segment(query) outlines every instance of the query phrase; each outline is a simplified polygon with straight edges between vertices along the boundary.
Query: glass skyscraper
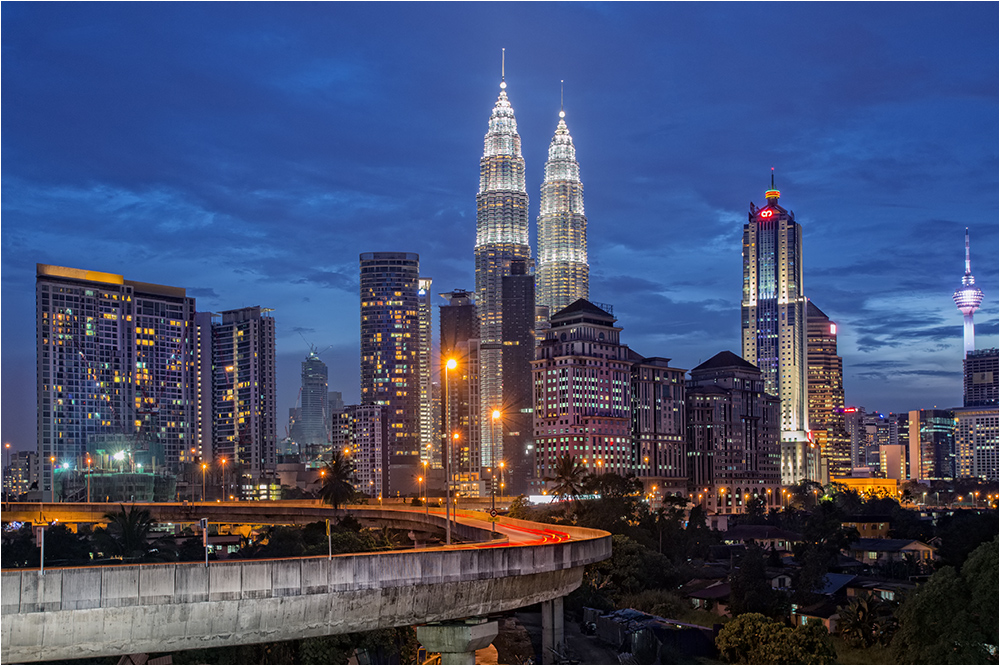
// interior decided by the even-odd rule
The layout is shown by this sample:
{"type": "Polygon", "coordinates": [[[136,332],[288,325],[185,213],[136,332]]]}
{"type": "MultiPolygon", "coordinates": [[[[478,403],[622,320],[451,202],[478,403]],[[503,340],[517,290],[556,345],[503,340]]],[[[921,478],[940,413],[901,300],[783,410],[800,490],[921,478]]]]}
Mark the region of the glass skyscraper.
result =
{"type": "Polygon", "coordinates": [[[537,304],[548,308],[549,314],[554,314],[578,300],[589,298],[589,269],[587,251],[587,220],[584,210],[583,189],[573,141],[565,122],[565,112],[561,110],[556,130],[550,143],[541,192],[540,214],[538,218],[538,261],[536,277],[537,304]]]}
{"type": "Polygon", "coordinates": [[[502,80],[499,95],[490,117],[480,167],[480,186],[477,198],[477,232],[475,249],[477,310],[480,321],[481,356],[480,361],[480,422],[483,459],[501,459],[503,455],[502,442],[494,443],[490,415],[494,409],[502,407],[502,379],[503,319],[502,300],[503,278],[509,274],[512,260],[532,261],[529,243],[528,198],[525,187],[525,168],[514,112],[506,94],[506,83],[502,80]]]}

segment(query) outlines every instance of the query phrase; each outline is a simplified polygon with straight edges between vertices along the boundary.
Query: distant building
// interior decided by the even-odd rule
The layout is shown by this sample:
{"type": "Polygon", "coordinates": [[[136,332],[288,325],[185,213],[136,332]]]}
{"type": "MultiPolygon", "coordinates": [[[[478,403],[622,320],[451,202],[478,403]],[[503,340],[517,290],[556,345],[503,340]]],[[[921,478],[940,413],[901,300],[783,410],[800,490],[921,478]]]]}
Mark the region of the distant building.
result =
{"type": "Polygon", "coordinates": [[[842,360],[837,351],[837,325],[810,300],[807,304],[808,327],[807,356],[808,378],[808,413],[813,441],[819,448],[826,471],[823,480],[848,475],[852,467],[851,454],[851,439],[846,430],[843,411],[844,403],[843,373],[842,360]]]}
{"type": "Polygon", "coordinates": [[[759,209],[751,203],[748,223],[744,225],[743,244],[743,291],[741,317],[743,358],[761,370],[765,383],[765,391],[780,398],[781,432],[781,480],[786,486],[806,479],[821,480],[818,451],[809,442],[807,354],[807,327],[806,300],[803,283],[802,231],[792,212],[778,205],[780,192],[774,189],[773,172],[771,187],[766,193],[766,204],[759,209]]]}
{"type": "Polygon", "coordinates": [[[956,476],[960,478],[975,478],[986,481],[997,481],[1000,476],[998,465],[998,450],[1000,450],[1000,432],[998,432],[998,410],[996,406],[990,407],[967,407],[955,409],[955,442],[956,476]]]}
{"type": "Polygon", "coordinates": [[[511,260],[510,275],[503,278],[502,289],[504,314],[502,328],[504,344],[502,354],[503,381],[501,402],[495,406],[500,415],[495,427],[494,452],[483,451],[482,467],[493,468],[493,472],[484,478],[490,482],[494,476],[504,485],[496,490],[504,495],[526,494],[529,490],[529,481],[534,467],[533,440],[533,391],[532,364],[535,353],[535,276],[529,274],[527,261],[511,260]],[[503,473],[498,473],[495,467],[504,463],[503,473]]]}
{"type": "Polygon", "coordinates": [[[350,448],[355,467],[355,489],[372,498],[395,496],[389,485],[390,443],[389,425],[391,420],[387,416],[392,407],[386,405],[353,405],[347,407],[345,411],[350,429],[350,448]]]}
{"type": "Polygon", "coordinates": [[[246,497],[257,497],[261,479],[274,474],[277,462],[277,438],[275,321],[268,308],[252,307],[223,311],[212,325],[212,355],[214,398],[213,403],[213,454],[217,463],[226,457],[227,464],[242,467],[246,497]]]}
{"type": "Polygon", "coordinates": [[[963,407],[973,407],[998,406],[998,380],[1000,380],[1000,359],[997,348],[967,352],[963,364],[963,376],[964,394],[963,407]]]}
{"type": "Polygon", "coordinates": [[[41,472],[40,459],[36,452],[19,451],[12,454],[8,464],[3,471],[3,490],[6,497],[16,499],[32,490],[38,489],[41,472]]]}
{"type": "Polygon", "coordinates": [[[752,364],[730,352],[723,351],[691,370],[686,387],[687,437],[687,458],[692,500],[717,513],[743,513],[749,499],[757,497],[773,507],[781,504],[781,490],[778,399],[766,392],[762,373],[752,364]]]}
{"type": "Polygon", "coordinates": [[[949,480],[955,478],[955,416],[951,410],[927,409],[909,411],[908,434],[909,478],[923,480],[949,480]]]}
{"type": "Polygon", "coordinates": [[[133,281],[112,273],[36,264],[37,451],[41,467],[40,489],[47,498],[52,493],[54,468],[73,470],[85,467],[85,456],[101,450],[125,451],[129,460],[150,469],[177,469],[179,464],[197,457],[197,429],[195,364],[195,301],[180,288],[133,281]]]}
{"type": "Polygon", "coordinates": [[[388,489],[390,494],[412,495],[418,492],[420,471],[421,399],[422,384],[420,343],[424,339],[422,314],[426,315],[421,305],[419,255],[405,252],[372,252],[360,254],[361,352],[361,404],[387,406],[385,417],[388,422],[388,489]]]}
{"type": "MultiPolygon", "coordinates": [[[[464,289],[441,294],[448,304],[439,307],[440,345],[440,382],[442,389],[441,414],[441,441],[431,465],[440,468],[446,467],[446,458],[451,454],[449,466],[453,481],[460,476],[465,478],[467,490],[474,481],[478,482],[482,458],[481,445],[479,378],[480,358],[479,326],[474,295],[464,289]],[[455,368],[450,370],[446,367],[449,360],[455,360],[455,368]]],[[[478,485],[475,494],[479,494],[478,485]]]]}
{"type": "Polygon", "coordinates": [[[845,428],[850,439],[851,463],[853,468],[869,470],[872,474],[885,476],[881,463],[880,453],[881,447],[899,444],[899,433],[898,416],[891,413],[887,415],[879,412],[866,412],[864,407],[847,407],[843,410],[845,428]]]}
{"type": "Polygon", "coordinates": [[[311,348],[305,359],[301,364],[301,377],[300,408],[297,421],[298,433],[296,440],[300,446],[300,452],[310,460],[329,459],[329,436],[327,427],[328,417],[328,367],[319,357],[315,348],[311,348]]]}
{"type": "Polygon", "coordinates": [[[645,358],[630,349],[630,357],[632,361],[630,381],[631,399],[631,434],[634,456],[635,474],[643,480],[646,491],[657,498],[667,494],[687,493],[687,429],[685,399],[685,370],[670,366],[670,359],[658,357],[645,358]]]}

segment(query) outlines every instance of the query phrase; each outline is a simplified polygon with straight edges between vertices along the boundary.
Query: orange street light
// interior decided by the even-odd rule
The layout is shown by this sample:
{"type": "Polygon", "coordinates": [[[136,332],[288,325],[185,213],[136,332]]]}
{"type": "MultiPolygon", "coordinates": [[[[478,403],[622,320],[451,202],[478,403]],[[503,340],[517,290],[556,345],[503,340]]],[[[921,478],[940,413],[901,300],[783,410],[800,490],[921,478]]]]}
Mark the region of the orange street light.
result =
{"type": "Polygon", "coordinates": [[[202,469],[203,481],[202,498],[201,496],[202,501],[205,501],[205,497],[206,493],[205,488],[205,477],[206,471],[208,466],[207,463],[202,463],[201,467],[202,469]]]}

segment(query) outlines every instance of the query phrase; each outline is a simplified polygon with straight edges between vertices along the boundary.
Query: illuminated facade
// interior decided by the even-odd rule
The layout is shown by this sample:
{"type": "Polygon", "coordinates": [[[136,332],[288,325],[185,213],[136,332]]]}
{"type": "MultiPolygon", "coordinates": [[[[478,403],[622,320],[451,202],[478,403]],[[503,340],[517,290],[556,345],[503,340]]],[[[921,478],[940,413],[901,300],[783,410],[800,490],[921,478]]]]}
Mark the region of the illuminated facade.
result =
{"type": "Polygon", "coordinates": [[[189,458],[196,434],[194,361],[195,301],[180,288],[131,281],[114,274],[39,264],[36,268],[37,402],[37,447],[41,471],[38,487],[46,498],[52,492],[53,468],[83,469],[87,453],[93,455],[100,449],[113,453],[125,449],[132,465],[175,467],[189,458]]]}
{"type": "Polygon", "coordinates": [[[589,299],[589,268],[587,252],[587,219],[584,211],[583,186],[580,180],[580,171],[572,139],[564,119],[565,113],[561,109],[556,130],[550,144],[544,171],[544,181],[541,187],[540,212],[538,219],[538,260],[536,276],[537,304],[548,307],[549,313],[555,313],[579,299],[589,299]]]}
{"type": "Polygon", "coordinates": [[[422,299],[420,295],[419,254],[399,252],[374,252],[360,254],[361,350],[361,404],[386,406],[388,475],[386,486],[391,494],[411,494],[416,492],[420,473],[421,381],[422,299]]]}
{"type": "Polygon", "coordinates": [[[910,411],[908,421],[908,438],[909,478],[923,481],[932,480],[949,480],[955,477],[955,416],[952,410],[927,409],[910,411]]]}
{"type": "Polygon", "coordinates": [[[473,469],[478,473],[481,463],[479,377],[479,328],[474,295],[464,290],[440,294],[447,304],[439,307],[440,346],[441,426],[441,443],[432,465],[444,468],[444,454],[451,452],[452,473],[471,479],[473,469]],[[455,368],[447,371],[446,366],[448,360],[455,360],[455,368]]]}
{"type": "Polygon", "coordinates": [[[644,481],[644,487],[656,497],[672,493],[685,493],[687,488],[686,429],[684,387],[684,370],[670,366],[670,359],[659,357],[646,358],[632,351],[630,355],[633,361],[630,380],[631,402],[631,425],[635,475],[644,481]]]}
{"type": "Polygon", "coordinates": [[[511,260],[532,261],[529,243],[528,198],[525,187],[525,169],[514,112],[506,93],[506,83],[502,80],[499,95],[489,120],[480,167],[480,185],[477,197],[477,230],[475,250],[476,274],[476,299],[480,328],[480,437],[484,456],[504,457],[502,442],[494,442],[489,415],[502,398],[502,377],[503,319],[502,296],[503,278],[510,274],[511,260]]]}
{"type": "Polygon", "coordinates": [[[763,374],[766,392],[780,398],[781,448],[781,478],[783,484],[790,485],[806,479],[820,480],[818,451],[809,438],[808,404],[806,299],[803,286],[802,231],[792,212],[778,205],[780,192],[774,188],[772,172],[772,187],[766,193],[766,204],[759,209],[752,204],[743,236],[743,288],[741,316],[743,358],[758,367],[763,374]]]}
{"type": "Polygon", "coordinates": [[[263,493],[257,493],[261,488],[258,482],[275,471],[277,462],[277,424],[275,346],[275,322],[268,308],[252,306],[222,312],[212,325],[213,405],[213,454],[216,462],[226,459],[228,465],[242,466],[244,495],[248,498],[269,495],[267,484],[263,484],[263,493]]]}
{"type": "Polygon", "coordinates": [[[808,325],[807,329],[808,401],[809,419],[814,442],[819,448],[822,458],[821,480],[825,482],[831,477],[849,476],[851,469],[851,439],[845,428],[844,413],[843,364],[837,348],[837,325],[810,300],[807,304],[808,325]]]}
{"type": "Polygon", "coordinates": [[[771,506],[780,504],[778,399],[766,392],[764,379],[759,369],[731,352],[723,351],[691,370],[685,390],[687,415],[687,460],[691,499],[707,509],[712,509],[717,513],[743,513],[749,499],[756,497],[771,506]]]}
{"type": "Polygon", "coordinates": [[[389,426],[387,414],[391,407],[384,405],[353,405],[346,407],[345,420],[349,433],[351,456],[355,465],[354,483],[357,490],[372,498],[388,497],[390,494],[389,481],[387,474],[389,467],[389,426]]]}
{"type": "Polygon", "coordinates": [[[956,476],[963,478],[975,477],[981,480],[996,482],[999,476],[998,455],[1000,451],[1000,431],[997,426],[1000,415],[995,405],[991,407],[967,407],[954,410],[956,422],[955,437],[956,463],[956,476]]]}
{"type": "Polygon", "coordinates": [[[969,407],[998,406],[998,379],[1000,379],[1000,355],[996,348],[967,352],[963,364],[963,405],[969,407]]]}
{"type": "Polygon", "coordinates": [[[975,279],[971,273],[970,249],[968,228],[966,228],[965,241],[965,273],[962,279],[962,285],[953,293],[953,299],[957,307],[964,316],[964,349],[965,355],[975,350],[975,332],[973,316],[978,309],[984,297],[982,290],[975,286],[975,279]]]}
{"type": "Polygon", "coordinates": [[[419,431],[420,459],[430,464],[439,441],[439,432],[434,401],[433,378],[431,363],[433,335],[432,314],[431,278],[421,277],[418,281],[418,370],[420,393],[420,418],[419,431]]]}

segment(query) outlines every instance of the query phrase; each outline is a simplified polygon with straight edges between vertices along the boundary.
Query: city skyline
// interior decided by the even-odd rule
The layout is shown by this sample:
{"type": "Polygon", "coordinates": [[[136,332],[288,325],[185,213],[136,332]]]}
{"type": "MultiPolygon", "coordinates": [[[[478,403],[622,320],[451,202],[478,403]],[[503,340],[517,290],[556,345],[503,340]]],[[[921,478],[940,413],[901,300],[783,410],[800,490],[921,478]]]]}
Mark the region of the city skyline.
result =
{"type": "Polygon", "coordinates": [[[818,6],[760,5],[544,5],[244,6],[238,15],[226,6],[3,5],[3,92],[8,94],[3,172],[2,437],[18,450],[35,449],[35,374],[34,269],[40,263],[123,274],[134,280],[185,287],[200,311],[220,312],[262,302],[275,309],[279,415],[294,404],[306,341],[323,349],[332,389],[352,403],[359,399],[357,260],[359,252],[415,252],[437,293],[474,288],[475,178],[485,120],[500,83],[500,48],[506,47],[506,79],[524,154],[534,257],[538,196],[562,81],[587,193],[591,300],[611,304],[632,348],[670,356],[677,367],[690,369],[721,351],[740,352],[740,239],[747,201],[759,201],[774,166],[777,186],[803,228],[805,293],[839,325],[846,403],[886,412],[960,406],[962,398],[962,319],[950,296],[964,269],[964,229],[969,226],[976,279],[986,296],[977,314],[977,348],[997,347],[997,146],[994,4],[818,6]],[[745,47],[753,24],[780,31],[795,59],[745,47]],[[545,42],[540,36],[556,21],[591,40],[545,42]],[[516,12],[521,30],[476,33],[461,26],[503,25],[516,12]],[[668,38],[656,27],[684,25],[668,38]],[[418,34],[444,43],[427,49],[418,34]]]}

